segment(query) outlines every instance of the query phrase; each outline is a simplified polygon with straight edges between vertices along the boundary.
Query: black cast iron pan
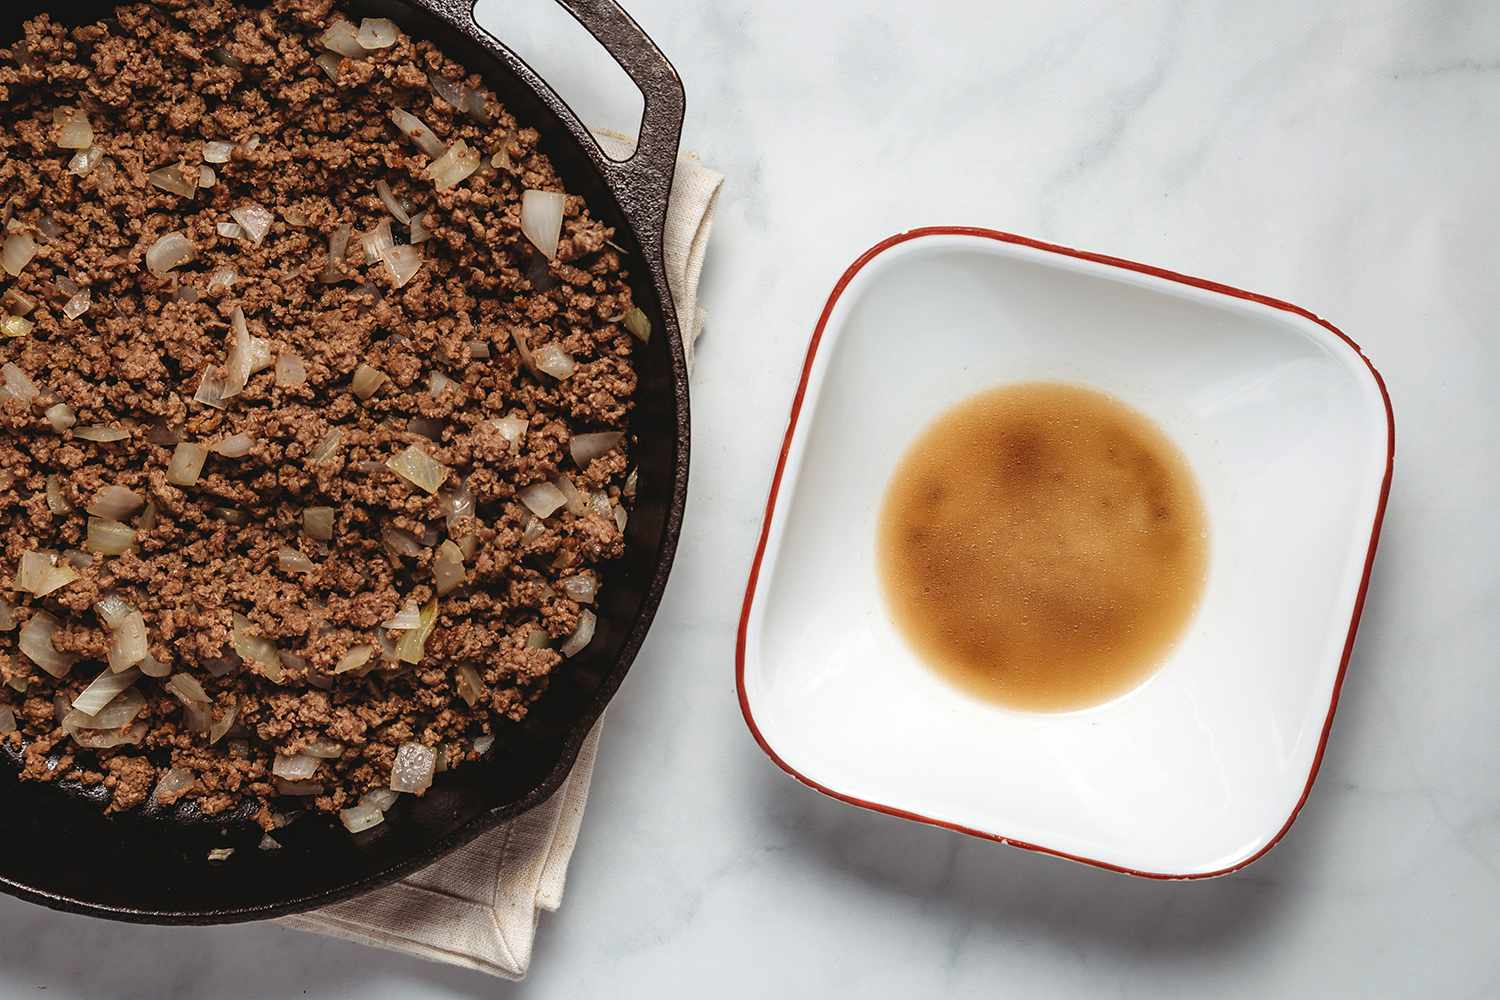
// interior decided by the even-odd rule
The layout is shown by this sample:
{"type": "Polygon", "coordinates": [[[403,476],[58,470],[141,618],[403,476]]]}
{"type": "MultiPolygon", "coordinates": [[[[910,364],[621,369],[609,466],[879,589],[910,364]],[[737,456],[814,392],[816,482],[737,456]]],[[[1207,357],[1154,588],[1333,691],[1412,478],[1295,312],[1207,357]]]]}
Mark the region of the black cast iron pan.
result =
{"type": "MultiPolygon", "coordinates": [[[[637,506],[628,522],[626,552],[601,594],[598,630],[590,646],[555,675],[549,689],[522,724],[502,732],[494,752],[484,761],[443,774],[424,798],[405,796],[384,824],[353,839],[335,822],[304,820],[278,832],[283,850],[258,851],[259,831],[247,825],[172,820],[131,814],[108,817],[76,791],[17,779],[13,760],[0,759],[0,891],[67,911],[131,921],[198,924],[254,920],[308,909],[349,897],[412,872],[484,831],[546,800],[566,777],[582,743],[638,652],[666,584],[685,506],[689,441],[688,390],[682,342],[665,274],[663,229],[685,106],[681,81],[663,54],[613,0],[557,0],[605,46],[645,94],[645,110],[638,149],[631,160],[616,163],[604,155],[572,112],[532,69],[476,23],[472,0],[368,0],[350,5],[354,14],[392,17],[409,34],[430,39],[485,80],[522,123],[534,126],[569,191],[584,196],[595,215],[614,227],[629,256],[634,296],[657,332],[639,356],[639,388],[633,422],[640,472],[637,506]],[[237,848],[226,862],[209,863],[208,850],[224,845],[237,848]]],[[[43,12],[70,26],[107,18],[116,4],[107,0],[11,0],[0,9],[0,41],[18,40],[24,20],[43,12]]]]}

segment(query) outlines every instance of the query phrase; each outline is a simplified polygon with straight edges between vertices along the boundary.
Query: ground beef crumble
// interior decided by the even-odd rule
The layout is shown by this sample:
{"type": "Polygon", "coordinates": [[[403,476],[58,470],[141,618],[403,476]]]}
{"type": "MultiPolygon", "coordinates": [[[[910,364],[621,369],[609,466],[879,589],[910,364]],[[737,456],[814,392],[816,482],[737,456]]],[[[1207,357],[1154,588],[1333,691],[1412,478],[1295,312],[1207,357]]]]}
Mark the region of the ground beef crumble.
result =
{"type": "Polygon", "coordinates": [[[291,807],[333,812],[388,784],[399,746],[420,742],[448,768],[476,758],[500,727],[522,718],[564,659],[559,649],[591,619],[591,596],[623,549],[630,438],[580,467],[568,448],[577,434],[625,431],[636,384],[630,291],[612,232],[569,195],[555,258],[545,258],[521,232],[522,191],[563,191],[533,129],[521,127],[479,82],[429,44],[404,37],[361,58],[335,59],[319,38],[341,15],[330,0],[278,0],[259,10],[224,0],[160,0],[119,8],[114,20],[70,29],[40,15],[0,58],[0,233],[36,249],[17,275],[0,271],[0,360],[7,368],[0,404],[0,723],[26,778],[107,788],[110,811],[187,801],[211,816],[250,802],[268,829],[291,807]],[[107,666],[113,633],[96,605],[112,594],[143,615],[150,651],[133,686],[140,709],[111,728],[94,728],[69,706],[107,666]],[[449,189],[436,190],[426,154],[392,125],[392,107],[414,113],[445,147],[462,142],[481,155],[479,170],[449,189]],[[142,505],[125,516],[135,544],[112,556],[90,537],[90,508],[108,486],[130,489],[142,505]],[[229,378],[236,311],[265,346],[243,391],[217,407],[197,401],[202,384],[229,378]],[[363,236],[387,219],[394,243],[420,249],[422,267],[402,285],[383,259],[366,259],[363,236]],[[21,651],[26,624],[44,612],[59,621],[51,645],[76,662],[58,679],[21,651]],[[195,483],[174,483],[167,470],[179,443],[213,446],[241,434],[252,442],[240,458],[210,452],[195,483]],[[16,572],[28,551],[73,568],[78,578],[41,597],[20,588],[16,572]],[[436,601],[435,628],[403,660],[400,631],[380,626],[407,606],[436,601]],[[442,483],[430,494],[386,465],[413,444],[441,466],[442,483]],[[147,250],[171,232],[191,242],[193,259],[162,274],[147,268],[147,250]],[[433,560],[448,540],[463,553],[463,582],[439,595],[433,560]],[[569,503],[540,519],[517,494],[542,482],[561,488],[569,503]],[[64,108],[87,113],[94,149],[60,148],[64,108]],[[320,755],[312,778],[287,784],[272,764],[310,749],[320,755]],[[577,366],[562,380],[536,369],[531,352],[553,344],[577,366]],[[258,245],[230,214],[254,202],[274,219],[258,245]],[[168,691],[173,673],[194,679],[213,702],[205,711],[168,691]],[[456,108],[437,95],[436,77],[482,96],[482,107],[456,108]],[[304,510],[333,508],[332,539],[307,534],[304,510]],[[351,390],[361,364],[385,376],[367,400],[351,390]],[[198,190],[182,195],[151,180],[163,168],[198,190]],[[226,162],[205,162],[206,143],[233,144],[226,162]],[[86,428],[125,430],[123,441],[89,441],[86,428]],[[351,226],[348,249],[334,260],[329,237],[351,226]],[[337,672],[359,648],[372,647],[367,663],[337,672]],[[382,202],[376,181],[385,181],[401,213],[382,202]],[[392,214],[421,217],[422,236],[392,214]]]}

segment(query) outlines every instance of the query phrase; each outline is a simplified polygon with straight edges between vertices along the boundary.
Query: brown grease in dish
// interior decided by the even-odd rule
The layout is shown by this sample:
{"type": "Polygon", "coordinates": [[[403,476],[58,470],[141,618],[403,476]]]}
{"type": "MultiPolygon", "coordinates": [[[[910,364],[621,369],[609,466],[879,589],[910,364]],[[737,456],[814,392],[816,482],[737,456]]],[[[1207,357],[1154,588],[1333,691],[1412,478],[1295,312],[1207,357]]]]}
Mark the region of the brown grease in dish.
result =
{"type": "Polygon", "coordinates": [[[878,519],[877,560],[884,593],[899,630],[938,674],[979,697],[1029,711],[1064,711],[1095,705],[1136,687],[1160,664],[1193,613],[1203,589],[1208,559],[1206,519],[1192,471],[1176,446],[1146,417],[1104,393],[1061,383],[1026,383],[979,393],[941,415],[919,436],[896,467],[878,519]]]}

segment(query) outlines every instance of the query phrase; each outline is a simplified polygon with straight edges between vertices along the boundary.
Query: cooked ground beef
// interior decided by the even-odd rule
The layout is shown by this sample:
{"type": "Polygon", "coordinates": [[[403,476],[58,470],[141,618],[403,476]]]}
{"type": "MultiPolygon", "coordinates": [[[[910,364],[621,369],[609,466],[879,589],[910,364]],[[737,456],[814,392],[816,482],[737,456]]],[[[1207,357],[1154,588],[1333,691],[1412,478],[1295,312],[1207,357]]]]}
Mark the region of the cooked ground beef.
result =
{"type": "Polygon", "coordinates": [[[251,800],[269,829],[279,808],[342,809],[389,783],[399,747],[420,743],[449,768],[479,756],[498,727],[521,718],[591,624],[592,593],[623,548],[629,439],[589,438],[599,457],[569,455],[577,434],[625,430],[636,384],[629,327],[639,323],[611,232],[570,195],[554,258],[544,257],[521,231],[523,190],[563,191],[534,130],[519,126],[480,82],[429,44],[404,37],[359,57],[333,57],[322,37],[342,17],[331,0],[279,0],[257,10],[226,0],[164,0],[120,8],[113,20],[66,30],[44,15],[26,23],[24,40],[0,53],[0,196],[9,264],[30,241],[35,257],[0,278],[4,389],[0,391],[0,725],[27,778],[107,787],[111,810],[188,801],[212,816],[251,800]],[[479,154],[479,168],[453,187],[436,188],[429,155],[393,125],[392,107],[416,115],[444,149],[462,143],[479,154]],[[69,706],[107,666],[112,647],[134,684],[91,717],[69,706]],[[57,621],[50,645],[73,664],[58,678],[22,652],[29,622],[57,621]],[[22,588],[24,554],[73,569],[77,578],[41,596],[22,588]],[[187,238],[193,258],[169,270],[147,267],[147,251],[172,232],[187,238]],[[439,465],[425,488],[390,467],[411,446],[439,465]],[[539,518],[517,492],[547,482],[567,496],[567,505],[539,518]],[[380,223],[422,259],[416,275],[396,281],[404,250],[380,256],[380,223]],[[197,478],[167,471],[182,443],[212,448],[197,478]],[[133,609],[142,615],[150,654],[131,657],[128,624],[108,620],[133,609]],[[382,623],[434,604],[429,637],[382,623]],[[461,580],[440,594],[433,564],[461,555],[461,580]],[[92,149],[60,147],[78,130],[65,108],[87,114],[92,149]],[[332,538],[308,527],[309,508],[332,508],[332,538]],[[256,241],[256,215],[247,204],[269,211],[269,232],[256,241]],[[353,227],[346,251],[331,257],[341,227],[353,227]],[[100,441],[90,427],[126,431],[122,440],[100,441]],[[100,507],[101,491],[135,508],[100,507]]]}

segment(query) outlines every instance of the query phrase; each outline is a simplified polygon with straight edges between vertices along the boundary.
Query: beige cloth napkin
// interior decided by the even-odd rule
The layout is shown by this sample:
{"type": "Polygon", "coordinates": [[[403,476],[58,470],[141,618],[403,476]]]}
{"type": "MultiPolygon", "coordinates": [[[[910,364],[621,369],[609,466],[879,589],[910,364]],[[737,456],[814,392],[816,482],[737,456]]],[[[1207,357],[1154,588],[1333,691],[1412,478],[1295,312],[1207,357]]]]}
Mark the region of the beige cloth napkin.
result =
{"type": "MultiPolygon", "coordinates": [[[[551,800],[506,824],[486,833],[405,880],[319,910],[280,918],[284,925],[456,965],[508,979],[522,979],[528,970],[536,928],[542,911],[555,911],[561,903],[567,869],[579,835],[603,719],[584,743],[572,773],[551,800]]],[[[705,317],[697,302],[698,284],[723,177],[687,154],[678,161],[666,222],[665,256],[668,278],[679,318],[689,365],[705,317]]],[[[602,132],[599,143],[611,155],[626,155],[635,143],[627,137],[602,132]]]]}

